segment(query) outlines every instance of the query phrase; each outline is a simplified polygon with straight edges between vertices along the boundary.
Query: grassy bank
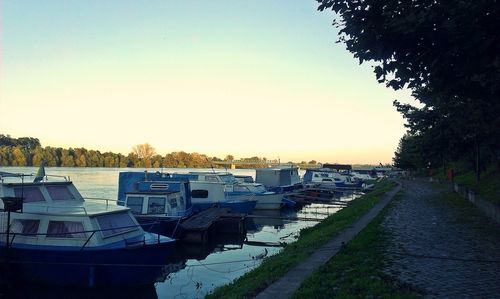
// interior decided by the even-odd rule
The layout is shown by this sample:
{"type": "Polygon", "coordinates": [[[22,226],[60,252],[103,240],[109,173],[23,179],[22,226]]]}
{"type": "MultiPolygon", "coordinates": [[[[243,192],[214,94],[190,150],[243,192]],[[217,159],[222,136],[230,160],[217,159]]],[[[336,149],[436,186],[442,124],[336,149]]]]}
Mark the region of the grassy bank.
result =
{"type": "MultiPolygon", "coordinates": [[[[386,274],[381,271],[384,265],[383,247],[388,243],[387,234],[380,225],[389,206],[380,214],[336,255],[327,263],[315,271],[313,275],[304,281],[292,298],[412,298],[419,296],[410,286],[404,285],[396,281],[386,274]]],[[[400,192],[395,199],[402,196],[400,192]]]]}
{"type": "Polygon", "coordinates": [[[353,201],[349,206],[330,216],[315,226],[301,230],[299,239],[295,242],[287,245],[280,253],[265,259],[259,267],[247,273],[230,284],[218,288],[205,298],[245,298],[252,297],[285,274],[290,269],[305,259],[315,250],[327,242],[335,235],[348,227],[364,214],[379,201],[380,196],[393,188],[395,184],[387,180],[384,180],[376,184],[373,191],[353,201]]]}
{"type": "MultiPolygon", "coordinates": [[[[469,171],[461,170],[458,166],[454,178],[454,182],[467,187],[468,188],[475,191],[481,198],[488,200],[494,203],[500,204],[500,173],[497,169],[495,165],[490,165],[485,171],[481,172],[481,177],[479,182],[476,181],[476,175],[474,171],[469,171]]],[[[446,175],[441,171],[436,171],[433,177],[442,180],[447,180],[446,175]]]]}
{"type": "Polygon", "coordinates": [[[481,179],[478,183],[476,181],[474,172],[468,172],[460,174],[455,177],[454,181],[459,184],[464,185],[473,190],[481,197],[495,203],[500,203],[500,173],[494,169],[489,169],[481,174],[481,179]]]}

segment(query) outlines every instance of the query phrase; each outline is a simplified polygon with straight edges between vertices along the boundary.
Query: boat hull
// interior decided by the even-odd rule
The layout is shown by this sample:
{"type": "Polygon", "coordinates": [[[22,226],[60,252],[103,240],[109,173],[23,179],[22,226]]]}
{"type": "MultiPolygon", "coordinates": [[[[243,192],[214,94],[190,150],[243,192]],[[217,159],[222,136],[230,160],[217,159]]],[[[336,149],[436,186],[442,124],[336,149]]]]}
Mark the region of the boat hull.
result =
{"type": "Polygon", "coordinates": [[[234,213],[250,214],[254,209],[257,203],[257,200],[235,200],[231,201],[211,202],[197,203],[193,203],[193,210],[195,213],[215,206],[223,208],[228,208],[234,213]]]}
{"type": "Polygon", "coordinates": [[[133,248],[93,249],[85,249],[81,251],[77,249],[41,249],[12,247],[8,250],[3,246],[0,251],[0,257],[5,263],[8,279],[12,279],[12,283],[25,282],[48,285],[69,286],[119,286],[148,285],[153,284],[164,275],[163,270],[175,247],[175,240],[157,244],[139,245],[133,248]]]}
{"type": "Polygon", "coordinates": [[[255,207],[256,210],[276,210],[280,209],[283,205],[283,194],[274,193],[272,194],[267,194],[257,195],[253,198],[257,200],[257,203],[255,207]]]}

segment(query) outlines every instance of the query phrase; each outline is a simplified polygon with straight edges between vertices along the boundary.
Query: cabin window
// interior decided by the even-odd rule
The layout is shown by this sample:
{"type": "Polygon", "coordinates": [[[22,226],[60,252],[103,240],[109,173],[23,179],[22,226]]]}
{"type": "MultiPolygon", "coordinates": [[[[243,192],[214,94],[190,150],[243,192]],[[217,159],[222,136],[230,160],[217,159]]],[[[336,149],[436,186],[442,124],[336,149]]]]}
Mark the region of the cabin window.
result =
{"type": "Polygon", "coordinates": [[[85,238],[84,227],[81,222],[71,221],[50,221],[48,226],[47,237],[68,238],[85,238]]]}
{"type": "Polygon", "coordinates": [[[218,181],[217,176],[209,175],[210,176],[206,176],[205,179],[207,181],[216,182],[218,181]]]}
{"type": "Polygon", "coordinates": [[[148,214],[160,214],[165,213],[165,206],[166,198],[164,197],[149,197],[148,206],[148,214]]]}
{"type": "Polygon", "coordinates": [[[340,182],[342,180],[338,178],[333,179],[337,182],[340,182]]]}
{"type": "Polygon", "coordinates": [[[107,237],[137,228],[136,224],[133,220],[128,213],[116,213],[114,214],[109,214],[98,216],[96,218],[102,233],[103,237],[107,237]]]}
{"type": "Polygon", "coordinates": [[[177,197],[174,197],[169,199],[170,206],[172,209],[177,207],[177,197]]]}
{"type": "Polygon", "coordinates": [[[26,203],[30,202],[34,202],[45,201],[45,199],[39,187],[34,186],[30,186],[20,187],[20,186],[14,188],[15,196],[18,197],[23,197],[24,199],[23,201],[26,203]]]}
{"type": "Polygon", "coordinates": [[[17,219],[13,221],[12,221],[11,225],[10,230],[11,233],[22,234],[37,234],[40,221],[41,220],[23,219],[17,219]]]}
{"type": "Polygon", "coordinates": [[[208,190],[196,189],[198,190],[192,190],[191,193],[192,198],[208,198],[208,190]]]}
{"type": "Polygon", "coordinates": [[[237,192],[249,192],[249,190],[246,186],[236,185],[234,187],[234,191],[237,192]]]}
{"type": "Polygon", "coordinates": [[[75,199],[73,195],[69,190],[67,186],[63,185],[54,185],[52,186],[46,186],[46,188],[50,196],[53,200],[70,200],[75,199]]]}
{"type": "Polygon", "coordinates": [[[322,181],[329,182],[333,181],[330,179],[322,179],[322,181]]]}
{"type": "Polygon", "coordinates": [[[142,212],[143,203],[144,199],[143,197],[133,196],[131,196],[127,198],[127,201],[126,206],[130,208],[133,214],[141,214],[142,212]]]}
{"type": "Polygon", "coordinates": [[[316,178],[320,177],[319,174],[315,173],[314,176],[316,178]]]}

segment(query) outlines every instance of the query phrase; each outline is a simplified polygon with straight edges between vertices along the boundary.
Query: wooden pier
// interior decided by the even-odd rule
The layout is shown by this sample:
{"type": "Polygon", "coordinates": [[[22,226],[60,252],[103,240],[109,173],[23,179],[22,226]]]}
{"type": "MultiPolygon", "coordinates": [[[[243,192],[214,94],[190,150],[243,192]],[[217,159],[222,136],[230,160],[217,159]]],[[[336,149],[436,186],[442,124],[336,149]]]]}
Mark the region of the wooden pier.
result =
{"type": "Polygon", "coordinates": [[[204,244],[217,233],[228,233],[243,234],[245,231],[245,214],[230,213],[230,209],[226,208],[217,208],[210,208],[192,216],[181,224],[181,241],[188,243],[200,243],[204,244]]]}

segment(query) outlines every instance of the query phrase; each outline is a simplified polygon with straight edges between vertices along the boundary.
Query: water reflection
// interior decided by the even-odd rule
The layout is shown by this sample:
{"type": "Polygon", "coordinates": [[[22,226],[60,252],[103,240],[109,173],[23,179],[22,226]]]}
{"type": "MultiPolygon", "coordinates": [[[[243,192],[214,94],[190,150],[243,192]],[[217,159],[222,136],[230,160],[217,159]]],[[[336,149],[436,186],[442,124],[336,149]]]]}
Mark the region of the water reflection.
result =
{"type": "MultiPolygon", "coordinates": [[[[271,210],[256,210],[253,215],[246,220],[247,230],[246,235],[224,234],[215,234],[206,245],[192,244],[180,244],[176,254],[165,268],[157,283],[153,286],[140,287],[100,288],[90,289],[78,288],[44,287],[28,285],[18,287],[10,286],[4,290],[0,290],[1,298],[153,298],[202,298],[216,287],[230,282],[256,267],[268,256],[278,253],[282,248],[283,243],[289,243],[296,240],[301,229],[315,225],[323,219],[339,210],[343,206],[325,202],[320,203],[309,203],[300,207],[284,209],[279,211],[271,210]]],[[[56,168],[49,168],[45,171],[51,174],[70,175],[75,184],[85,197],[95,197],[116,199],[117,193],[118,173],[127,169],[104,168],[100,169],[56,168]]],[[[343,201],[349,201],[359,196],[359,193],[333,193],[333,199],[343,201]]],[[[35,168],[12,168],[1,170],[26,173],[37,172],[35,168]]],[[[255,170],[236,170],[234,174],[249,175],[255,176],[255,170]]],[[[165,172],[176,171],[179,169],[172,169],[165,172]]],[[[186,173],[192,169],[185,169],[186,173]]]]}
{"type": "MultiPolygon", "coordinates": [[[[59,298],[86,299],[91,298],[95,299],[104,298],[102,299],[117,298],[124,299],[128,298],[133,299],[141,298],[148,299],[154,299],[158,298],[154,285],[129,287],[118,287],[106,288],[102,287],[98,288],[70,287],[53,287],[32,285],[26,286],[10,286],[4,293],[0,295],[1,298],[18,298],[29,299],[52,298],[50,299],[59,298]]],[[[72,275],[69,272],[68,275],[72,275]]]]}

